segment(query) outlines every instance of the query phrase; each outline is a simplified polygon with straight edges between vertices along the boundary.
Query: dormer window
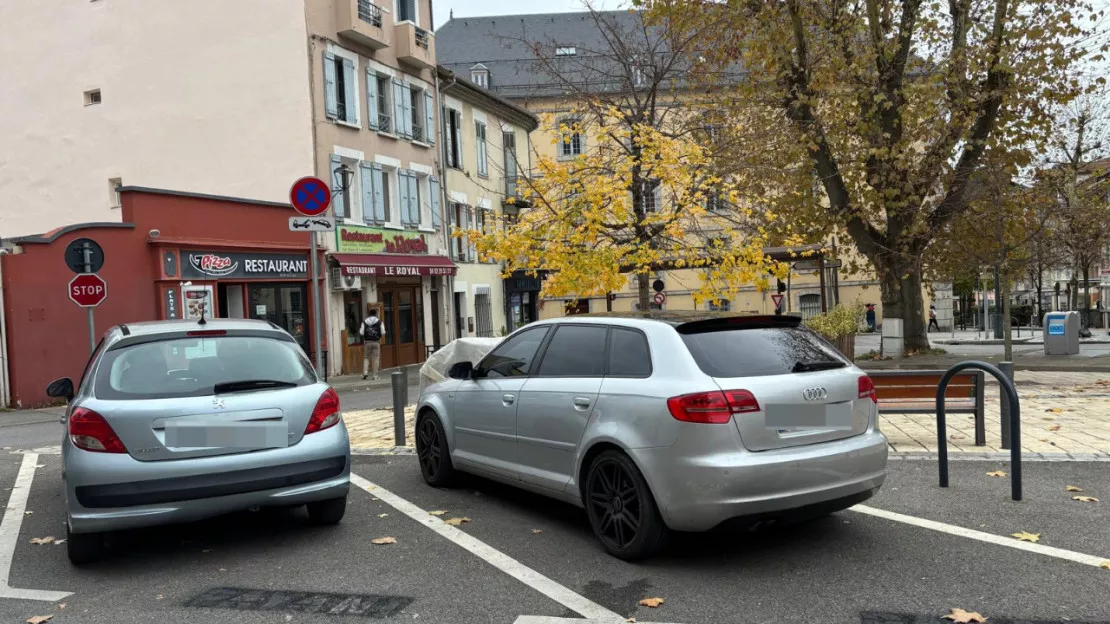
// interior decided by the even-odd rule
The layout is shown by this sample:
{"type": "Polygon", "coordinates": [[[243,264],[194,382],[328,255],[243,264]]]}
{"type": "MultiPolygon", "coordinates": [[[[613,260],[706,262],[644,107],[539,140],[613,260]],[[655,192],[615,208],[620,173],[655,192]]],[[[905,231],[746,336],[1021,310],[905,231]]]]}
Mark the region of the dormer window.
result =
{"type": "Polygon", "coordinates": [[[489,71],[487,67],[479,63],[471,68],[471,82],[483,88],[489,88],[489,71]]]}
{"type": "Polygon", "coordinates": [[[572,56],[576,55],[576,46],[557,46],[555,49],[555,56],[572,56]]]}

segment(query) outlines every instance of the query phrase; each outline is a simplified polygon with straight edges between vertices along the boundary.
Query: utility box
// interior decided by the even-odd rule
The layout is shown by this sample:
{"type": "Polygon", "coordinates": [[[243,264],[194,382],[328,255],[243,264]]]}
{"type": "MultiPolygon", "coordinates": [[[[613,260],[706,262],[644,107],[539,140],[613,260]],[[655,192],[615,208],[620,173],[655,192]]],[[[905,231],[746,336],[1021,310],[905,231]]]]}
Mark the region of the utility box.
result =
{"type": "Polygon", "coordinates": [[[1050,312],[1045,314],[1043,325],[1044,347],[1045,355],[1075,355],[1079,353],[1079,343],[1080,321],[1079,313],[1074,311],[1065,312],[1050,312]]]}

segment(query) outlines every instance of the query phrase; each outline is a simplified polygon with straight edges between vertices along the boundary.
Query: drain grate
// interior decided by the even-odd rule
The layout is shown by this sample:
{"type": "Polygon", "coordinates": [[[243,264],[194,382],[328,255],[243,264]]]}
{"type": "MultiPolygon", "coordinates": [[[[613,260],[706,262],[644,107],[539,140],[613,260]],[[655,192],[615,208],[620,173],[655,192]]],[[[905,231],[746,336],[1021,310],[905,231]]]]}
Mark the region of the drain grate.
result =
{"type": "MultiPolygon", "coordinates": [[[[895,613],[869,612],[860,613],[860,624],[951,624],[951,621],[936,615],[919,615],[895,613]]],[[[1071,620],[1019,620],[991,617],[987,620],[991,624],[1110,624],[1110,622],[1103,621],[1097,622],[1086,622],[1071,620]]]]}
{"type": "Polygon", "coordinates": [[[394,617],[414,602],[414,598],[401,596],[368,595],[252,589],[227,587],[218,587],[209,589],[185,602],[186,607],[228,609],[246,611],[270,611],[307,613],[342,616],[357,616],[380,619],[394,617]]]}

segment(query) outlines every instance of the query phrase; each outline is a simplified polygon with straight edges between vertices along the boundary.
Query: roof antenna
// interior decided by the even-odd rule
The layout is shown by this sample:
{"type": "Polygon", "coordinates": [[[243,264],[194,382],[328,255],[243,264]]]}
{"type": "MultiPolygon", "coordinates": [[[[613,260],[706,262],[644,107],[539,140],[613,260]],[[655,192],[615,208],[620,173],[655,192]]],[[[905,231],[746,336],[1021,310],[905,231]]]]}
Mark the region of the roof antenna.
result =
{"type": "Polygon", "coordinates": [[[449,8],[449,20],[453,20],[454,19],[453,12],[453,6],[450,10],[449,8]]]}

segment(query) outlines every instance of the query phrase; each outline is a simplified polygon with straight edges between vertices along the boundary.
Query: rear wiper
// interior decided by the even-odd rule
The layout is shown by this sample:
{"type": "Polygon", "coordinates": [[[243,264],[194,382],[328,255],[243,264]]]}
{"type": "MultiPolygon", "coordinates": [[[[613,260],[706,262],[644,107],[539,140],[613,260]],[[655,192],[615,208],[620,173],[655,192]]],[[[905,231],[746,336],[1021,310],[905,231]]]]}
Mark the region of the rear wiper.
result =
{"type": "Polygon", "coordinates": [[[845,362],[831,361],[800,361],[796,362],[792,369],[792,373],[809,372],[836,369],[846,367],[845,362]]]}
{"type": "Polygon", "coordinates": [[[276,380],[259,379],[255,380],[245,380],[225,382],[215,384],[214,389],[214,394],[251,390],[297,387],[297,383],[276,380]]]}

